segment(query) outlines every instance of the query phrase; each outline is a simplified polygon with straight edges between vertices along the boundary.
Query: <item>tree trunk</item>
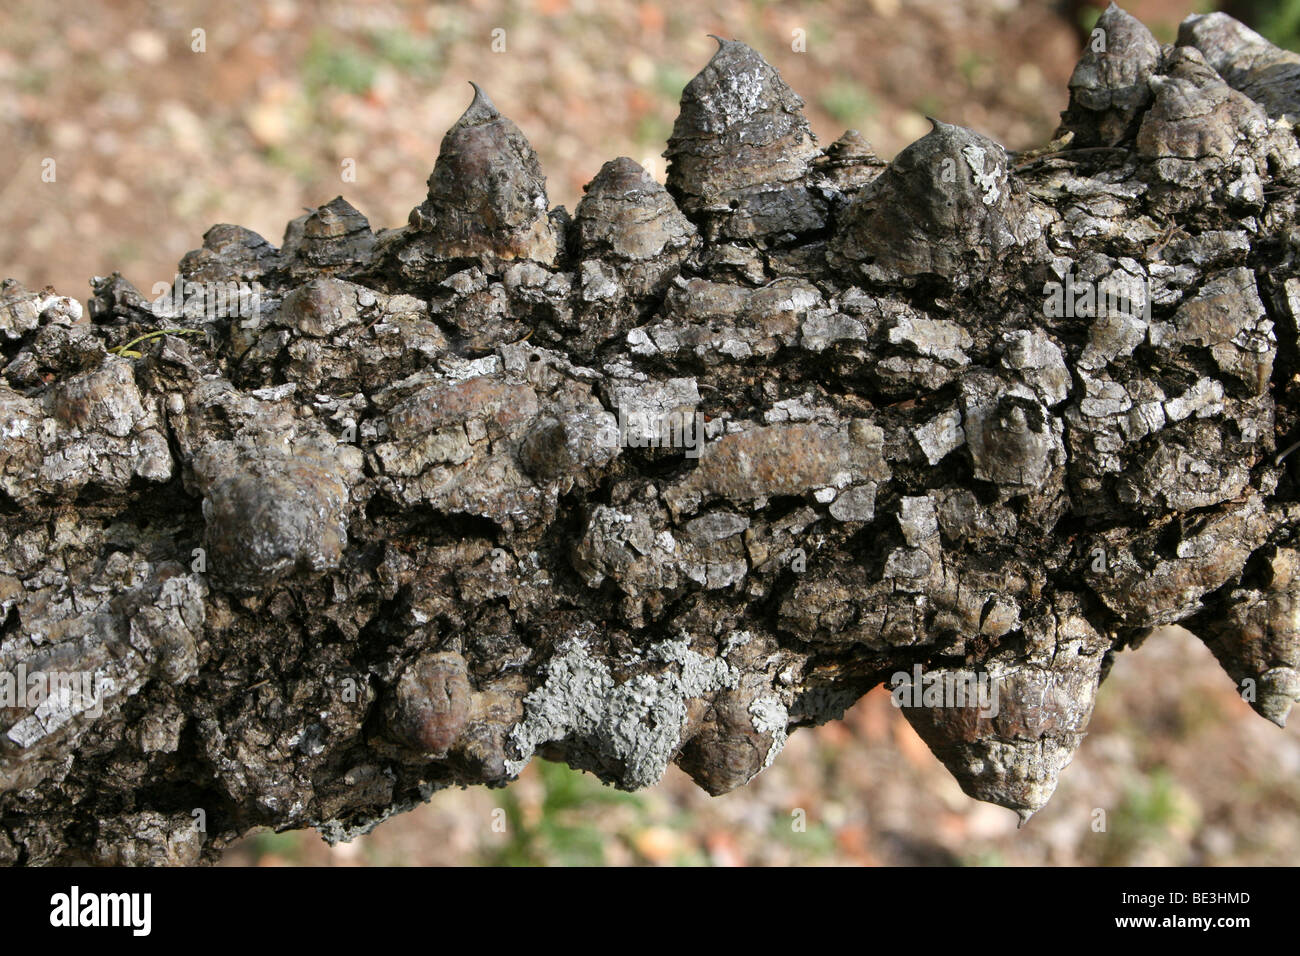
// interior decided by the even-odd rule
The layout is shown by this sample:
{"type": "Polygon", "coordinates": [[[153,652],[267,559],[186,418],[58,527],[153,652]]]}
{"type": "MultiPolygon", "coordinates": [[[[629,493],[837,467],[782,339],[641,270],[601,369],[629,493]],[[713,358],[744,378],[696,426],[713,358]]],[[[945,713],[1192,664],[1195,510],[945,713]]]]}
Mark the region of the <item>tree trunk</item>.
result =
{"type": "Polygon", "coordinates": [[[453,785],[505,786],[536,755],[564,761],[625,789],[651,786],[674,761],[712,794],[741,786],[776,758],[791,729],[829,721],[882,681],[967,792],[1029,816],[1046,802],[1082,736],[1112,656],[1156,626],[1183,621],[1204,638],[1257,711],[1280,724],[1300,691],[1297,454],[1296,252],[1300,63],[1221,14],[1189,18],[1172,48],[1113,6],[1088,40],[1058,138],[1044,150],[1014,156],[980,134],[942,123],[886,166],[855,132],[820,151],[791,91],[753,49],[729,40],[687,88],[669,146],[667,190],[627,158],[605,164],[573,216],[550,209],[534,151],[481,91],[444,140],[425,198],[404,228],[377,232],[341,197],[290,223],[281,249],[239,226],[216,225],[183,261],[175,290],[151,302],[118,276],[96,280],[87,321],[74,300],[4,284],[0,311],[0,862],[208,861],[251,827],[312,828],[343,841],[453,785]]]}

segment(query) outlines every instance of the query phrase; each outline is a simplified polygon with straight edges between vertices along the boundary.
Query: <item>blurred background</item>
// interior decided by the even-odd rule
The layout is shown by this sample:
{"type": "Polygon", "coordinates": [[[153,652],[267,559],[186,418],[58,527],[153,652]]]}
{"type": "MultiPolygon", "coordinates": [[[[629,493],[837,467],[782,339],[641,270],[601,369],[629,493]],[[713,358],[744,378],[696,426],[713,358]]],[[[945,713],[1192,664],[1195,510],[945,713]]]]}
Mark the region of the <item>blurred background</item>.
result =
{"type": "MultiPolygon", "coordinates": [[[[86,300],[89,276],[119,271],[147,294],[215,222],[240,223],[279,243],[286,221],[342,193],[378,228],[401,225],[421,198],[443,134],[469,103],[473,78],[528,136],[543,162],[551,203],[573,208],[603,161],[626,154],[664,174],[663,152],[683,87],[716,49],[708,33],[744,40],[762,53],[806,101],[808,118],[823,145],[855,127],[887,158],[929,130],[926,114],[976,129],[1017,150],[1047,142],[1067,101],[1066,84],[1085,37],[1105,4],[1076,0],[858,0],[653,3],[630,0],[490,0],[470,4],[280,0],[239,3],[170,2],[3,0],[0,23],[0,275],[86,300]],[[41,178],[53,158],[54,182],[41,178]]],[[[1206,649],[1187,632],[1169,628],[1120,658],[1102,689],[1088,737],[1050,805],[1018,832],[1013,812],[968,799],[879,688],[833,725],[795,734],[774,766],[741,791],[711,799],[674,768],[653,790],[624,795],[566,767],[536,761],[506,790],[452,791],[333,850],[311,832],[254,834],[226,856],[225,865],[544,864],[760,865],[1292,864],[1300,861],[1300,718],[1282,732],[1251,712],[1206,649]]],[[[1300,49],[1300,0],[1130,0],[1124,6],[1168,42],[1186,14],[1224,8],[1284,46],[1300,49]]]]}

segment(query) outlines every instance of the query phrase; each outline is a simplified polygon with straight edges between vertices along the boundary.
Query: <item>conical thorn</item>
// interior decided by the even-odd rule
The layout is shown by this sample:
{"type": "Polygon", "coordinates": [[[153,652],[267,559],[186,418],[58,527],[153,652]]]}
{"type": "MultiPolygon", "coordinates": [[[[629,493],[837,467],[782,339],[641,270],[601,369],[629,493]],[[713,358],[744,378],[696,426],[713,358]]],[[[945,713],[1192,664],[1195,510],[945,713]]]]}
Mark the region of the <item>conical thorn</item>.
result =
{"type": "Polygon", "coordinates": [[[500,114],[492,101],[477,83],[471,80],[470,84],[474,90],[474,99],[461,117],[463,123],[487,121],[498,118],[500,114]]]}

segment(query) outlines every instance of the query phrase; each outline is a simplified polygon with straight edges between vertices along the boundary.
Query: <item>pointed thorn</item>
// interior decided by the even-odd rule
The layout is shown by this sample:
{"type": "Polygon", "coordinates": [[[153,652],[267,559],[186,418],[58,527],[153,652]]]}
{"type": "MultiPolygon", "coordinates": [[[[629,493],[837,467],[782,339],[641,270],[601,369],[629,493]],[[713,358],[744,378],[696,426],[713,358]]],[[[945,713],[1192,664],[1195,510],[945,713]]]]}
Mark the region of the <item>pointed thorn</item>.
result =
{"type": "Polygon", "coordinates": [[[723,49],[727,41],[717,35],[711,34],[707,34],[705,35],[715,40],[718,44],[719,50],[723,49]]]}
{"type": "Polygon", "coordinates": [[[471,80],[470,84],[474,90],[474,98],[462,117],[463,120],[467,118],[476,120],[480,118],[487,119],[493,119],[499,116],[499,112],[491,100],[478,84],[471,80]]]}
{"type": "Polygon", "coordinates": [[[1019,821],[1017,825],[1017,829],[1023,828],[1029,821],[1034,814],[1034,810],[1025,809],[1023,808],[1015,811],[1019,817],[1019,821]]]}

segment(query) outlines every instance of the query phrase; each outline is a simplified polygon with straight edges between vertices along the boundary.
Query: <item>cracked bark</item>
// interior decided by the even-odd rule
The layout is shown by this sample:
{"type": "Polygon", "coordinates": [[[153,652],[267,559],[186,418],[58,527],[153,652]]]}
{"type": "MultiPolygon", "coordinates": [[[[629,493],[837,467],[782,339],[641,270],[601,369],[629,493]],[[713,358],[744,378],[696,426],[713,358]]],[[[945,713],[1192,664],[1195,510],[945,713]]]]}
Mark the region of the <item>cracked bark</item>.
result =
{"type": "Polygon", "coordinates": [[[712,794],[740,787],[774,760],[791,730],[829,720],[895,673],[992,682],[998,713],[922,698],[904,712],[969,794],[1029,815],[1044,805],[1084,734],[1096,689],[1115,655],[1157,626],[1182,621],[1202,636],[1260,714],[1280,724],[1300,694],[1295,459],[1285,453],[1297,437],[1296,110],[1300,63],[1221,14],[1191,18],[1163,50],[1140,23],[1112,6],[1075,72],[1060,135],[1049,151],[1016,156],[975,132],[942,123],[886,165],[855,132],[820,151],[800,111],[803,102],[750,47],[729,40],[684,91],[665,190],[627,158],[606,164],[574,214],[548,208],[542,173],[526,138],[481,92],[451,130],[409,225],[376,233],[342,197],[290,223],[280,249],[239,226],[214,226],[179,268],[194,290],[254,281],[263,289],[254,317],[193,297],[157,307],[118,276],[95,279],[88,317],[73,300],[6,282],[0,294],[0,695],[0,862],[29,864],[208,861],[252,826],[317,827],[328,840],[346,839],[452,785],[506,785],[534,755],[565,761],[626,789],[651,785],[675,761],[712,794]],[[38,701],[27,691],[58,675],[93,675],[97,699],[71,684],[38,701]]]}

